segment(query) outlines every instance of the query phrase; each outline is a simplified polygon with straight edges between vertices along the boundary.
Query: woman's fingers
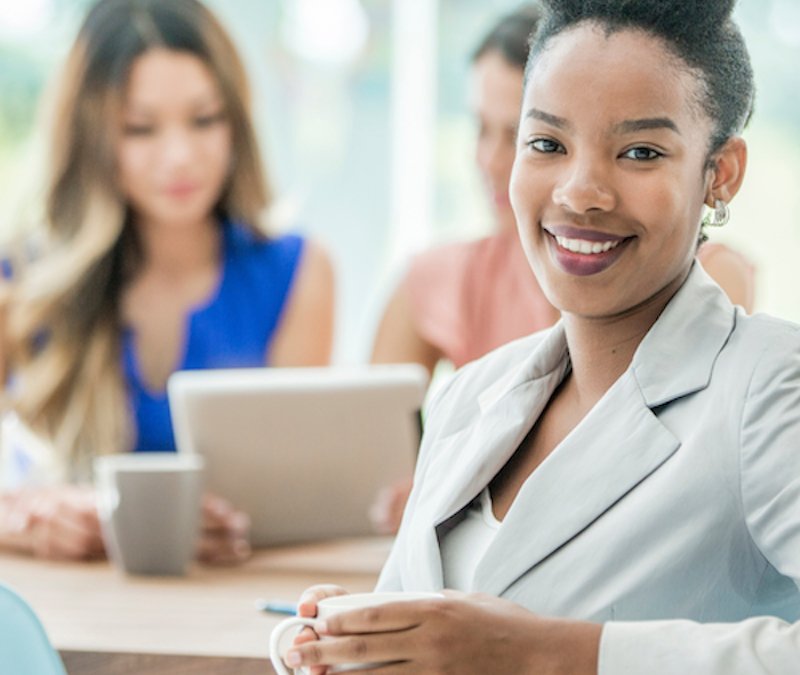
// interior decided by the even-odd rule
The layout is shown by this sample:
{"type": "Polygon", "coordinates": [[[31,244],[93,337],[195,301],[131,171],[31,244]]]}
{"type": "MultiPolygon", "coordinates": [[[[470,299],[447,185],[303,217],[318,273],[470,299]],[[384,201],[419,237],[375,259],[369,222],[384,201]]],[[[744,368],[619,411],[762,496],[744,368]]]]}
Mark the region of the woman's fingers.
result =
{"type": "Polygon", "coordinates": [[[199,541],[196,554],[198,559],[204,562],[214,564],[233,564],[245,561],[249,558],[252,552],[251,546],[245,537],[238,535],[234,535],[226,531],[220,532],[204,532],[199,541]]]}
{"type": "Polygon", "coordinates": [[[305,617],[315,617],[317,613],[317,605],[319,601],[327,597],[342,595],[346,595],[347,591],[343,588],[337,585],[329,584],[321,584],[310,587],[303,592],[298,602],[298,616],[305,617]]]}
{"type": "Polygon", "coordinates": [[[313,640],[300,644],[295,644],[286,654],[286,663],[293,668],[325,665],[329,666],[348,663],[381,663],[397,661],[403,656],[413,656],[413,639],[403,632],[383,632],[371,634],[349,635],[328,639],[313,640]]]}
{"type": "MultiPolygon", "coordinates": [[[[311,587],[305,590],[299,599],[297,608],[298,616],[311,618],[317,616],[317,605],[319,601],[327,597],[346,595],[348,592],[343,588],[337,585],[329,584],[319,584],[311,587]]],[[[318,640],[319,636],[315,632],[309,628],[304,628],[295,639],[295,644],[305,644],[309,642],[318,640]]],[[[325,675],[327,672],[327,666],[319,666],[308,668],[309,675],[325,675]]]]}
{"type": "Polygon", "coordinates": [[[19,511],[17,517],[23,528],[29,535],[32,552],[38,557],[65,559],[86,559],[103,556],[104,551],[98,515],[96,509],[93,491],[84,488],[62,487],[38,491],[25,496],[18,505],[19,511]]]}
{"type": "Polygon", "coordinates": [[[227,537],[204,536],[199,540],[196,551],[196,556],[199,561],[211,564],[237,564],[248,560],[252,553],[252,549],[248,541],[242,538],[231,539],[227,537]]]}
{"type": "Polygon", "coordinates": [[[402,518],[403,512],[411,490],[412,484],[411,479],[398,481],[381,489],[369,510],[369,516],[375,530],[380,534],[395,534],[399,528],[402,518]]]}
{"type": "Polygon", "coordinates": [[[340,613],[319,622],[315,629],[322,639],[297,641],[287,655],[287,663],[293,667],[350,663],[374,663],[402,661],[413,657],[416,652],[414,632],[431,613],[439,610],[442,600],[432,599],[419,601],[402,601],[340,613]]]}
{"type": "Polygon", "coordinates": [[[230,529],[232,520],[237,514],[241,513],[234,508],[232,504],[223,498],[213,494],[207,493],[203,496],[202,505],[202,522],[204,530],[213,531],[219,530],[224,531],[230,529]]]}
{"type": "Polygon", "coordinates": [[[319,636],[309,627],[305,627],[297,634],[293,641],[293,645],[298,645],[307,643],[311,641],[318,640],[319,636]]]}
{"type": "Polygon", "coordinates": [[[197,549],[197,558],[204,562],[215,564],[237,564],[249,558],[252,552],[249,542],[250,520],[247,514],[236,509],[225,499],[213,494],[205,494],[202,503],[202,530],[197,549]]]}
{"type": "Polygon", "coordinates": [[[85,512],[63,508],[55,511],[48,510],[35,515],[35,541],[36,553],[44,557],[74,559],[87,559],[98,556],[103,550],[103,546],[98,522],[85,512]]]}
{"type": "Polygon", "coordinates": [[[250,526],[250,519],[248,515],[232,506],[228,501],[214,495],[205,495],[202,510],[202,528],[204,532],[215,533],[223,533],[232,536],[241,536],[245,537],[249,534],[250,526]]]}
{"type": "Polygon", "coordinates": [[[406,601],[392,602],[372,607],[368,607],[340,613],[326,619],[318,625],[317,632],[321,635],[336,635],[406,631],[416,627],[429,615],[431,611],[443,606],[443,599],[432,599],[428,600],[406,601]]]}

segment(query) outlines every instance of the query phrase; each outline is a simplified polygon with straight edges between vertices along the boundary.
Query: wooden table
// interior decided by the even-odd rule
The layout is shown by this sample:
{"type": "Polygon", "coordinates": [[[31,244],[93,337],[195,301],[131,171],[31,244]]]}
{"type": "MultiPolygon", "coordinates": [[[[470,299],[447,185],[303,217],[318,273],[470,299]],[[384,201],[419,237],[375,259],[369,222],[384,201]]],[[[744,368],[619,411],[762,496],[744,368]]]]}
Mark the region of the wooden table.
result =
{"type": "Polygon", "coordinates": [[[302,590],[313,583],[337,583],[353,591],[371,590],[391,545],[388,538],[340,541],[260,551],[245,565],[223,568],[193,566],[185,578],[128,577],[105,563],[53,563],[0,553],[0,580],[13,587],[27,599],[42,620],[70,675],[166,674],[225,673],[272,673],[268,660],[268,638],[272,627],[285,617],[258,612],[254,607],[258,597],[294,601],[302,590]]]}

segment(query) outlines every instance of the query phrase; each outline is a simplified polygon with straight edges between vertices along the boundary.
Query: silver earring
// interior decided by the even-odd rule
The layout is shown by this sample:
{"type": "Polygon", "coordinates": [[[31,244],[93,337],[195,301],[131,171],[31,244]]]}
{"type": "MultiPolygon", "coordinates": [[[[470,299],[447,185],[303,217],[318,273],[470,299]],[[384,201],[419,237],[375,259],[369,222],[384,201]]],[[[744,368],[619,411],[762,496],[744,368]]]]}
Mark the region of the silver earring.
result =
{"type": "Polygon", "coordinates": [[[703,226],[708,227],[721,227],[727,224],[730,218],[730,211],[728,206],[723,200],[717,199],[715,201],[714,209],[706,214],[703,219],[703,226]]]}

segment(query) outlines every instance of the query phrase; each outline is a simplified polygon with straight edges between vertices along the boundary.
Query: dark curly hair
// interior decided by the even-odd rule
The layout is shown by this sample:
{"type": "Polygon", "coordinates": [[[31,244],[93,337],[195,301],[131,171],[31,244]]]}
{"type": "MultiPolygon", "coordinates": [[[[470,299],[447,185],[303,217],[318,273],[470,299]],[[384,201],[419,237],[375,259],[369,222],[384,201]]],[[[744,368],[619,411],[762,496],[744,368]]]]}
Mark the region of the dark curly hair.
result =
{"type": "Polygon", "coordinates": [[[532,34],[536,31],[543,16],[543,12],[539,4],[529,3],[519,7],[512,13],[502,16],[473,52],[471,61],[475,62],[488,53],[495,52],[499,53],[509,65],[516,67],[521,70],[525,69],[528,58],[532,34]]]}
{"type": "Polygon", "coordinates": [[[709,151],[711,155],[746,126],[752,114],[755,89],[750,58],[743,37],[731,17],[736,0],[542,0],[545,15],[532,42],[526,70],[526,79],[538,57],[553,37],[583,22],[596,23],[609,34],[626,29],[642,30],[663,41],[668,50],[695,74],[702,86],[700,105],[714,123],[709,151]]]}

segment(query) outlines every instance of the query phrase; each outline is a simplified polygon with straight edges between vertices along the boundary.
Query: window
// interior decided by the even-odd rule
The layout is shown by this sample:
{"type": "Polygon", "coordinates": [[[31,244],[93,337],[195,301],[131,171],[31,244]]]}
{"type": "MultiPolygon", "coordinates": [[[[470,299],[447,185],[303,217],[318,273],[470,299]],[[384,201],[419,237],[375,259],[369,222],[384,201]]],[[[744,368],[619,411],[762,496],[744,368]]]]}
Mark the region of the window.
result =
{"type": "MultiPolygon", "coordinates": [[[[465,105],[470,52],[494,18],[520,4],[515,0],[316,0],[208,0],[231,31],[245,59],[256,95],[256,118],[269,168],[293,224],[326,244],[337,264],[339,297],[336,359],[355,362],[368,358],[375,320],[409,253],[431,242],[486,232],[491,223],[473,163],[474,127],[465,105]]],[[[796,258],[800,251],[800,63],[800,7],[795,0],[740,0],[736,15],[751,49],[758,85],[757,112],[746,135],[750,148],[749,172],[742,191],[732,206],[732,222],[713,238],[743,250],[757,265],[757,308],[800,323],[800,296],[796,258]]],[[[0,222],[6,234],[35,214],[35,199],[23,198],[22,176],[29,175],[36,145],[35,114],[40,94],[64,55],[89,2],[85,0],[32,0],[0,9],[0,222]]]]}

